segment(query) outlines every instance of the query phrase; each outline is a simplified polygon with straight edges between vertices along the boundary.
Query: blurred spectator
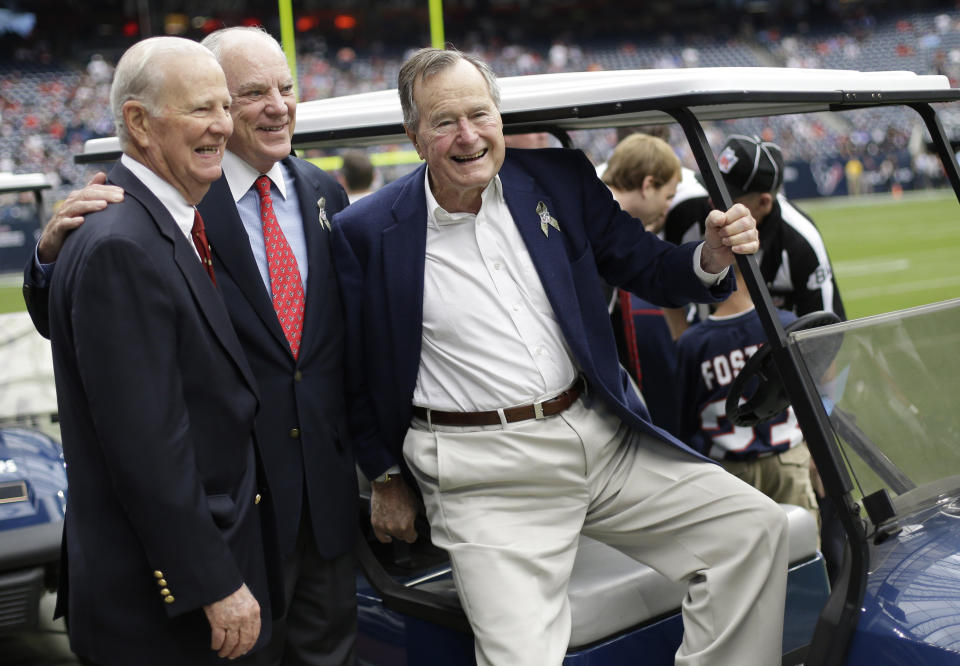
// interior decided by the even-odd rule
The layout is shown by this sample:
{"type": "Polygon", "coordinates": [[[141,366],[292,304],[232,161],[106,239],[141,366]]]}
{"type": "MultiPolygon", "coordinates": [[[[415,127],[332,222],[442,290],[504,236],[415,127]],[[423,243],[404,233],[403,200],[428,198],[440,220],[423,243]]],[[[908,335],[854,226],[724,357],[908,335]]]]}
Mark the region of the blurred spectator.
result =
{"type": "Polygon", "coordinates": [[[342,166],[337,175],[338,180],[347,192],[348,198],[351,203],[371,193],[374,189],[375,170],[371,161],[367,154],[361,151],[347,151],[342,156],[342,166]]]}
{"type": "MultiPolygon", "coordinates": [[[[680,424],[679,397],[675,344],[661,308],[621,289],[615,289],[611,301],[611,317],[620,360],[640,391],[654,424],[679,437],[680,424]]],[[[621,208],[640,221],[650,233],[660,233],[681,176],[681,164],[668,143],[657,137],[641,133],[632,133],[619,143],[607,163],[602,178],[621,208]]]]}
{"type": "Polygon", "coordinates": [[[847,185],[848,195],[854,196],[858,196],[863,193],[861,179],[863,171],[863,165],[861,161],[855,157],[851,157],[846,163],[844,168],[847,185]]]}

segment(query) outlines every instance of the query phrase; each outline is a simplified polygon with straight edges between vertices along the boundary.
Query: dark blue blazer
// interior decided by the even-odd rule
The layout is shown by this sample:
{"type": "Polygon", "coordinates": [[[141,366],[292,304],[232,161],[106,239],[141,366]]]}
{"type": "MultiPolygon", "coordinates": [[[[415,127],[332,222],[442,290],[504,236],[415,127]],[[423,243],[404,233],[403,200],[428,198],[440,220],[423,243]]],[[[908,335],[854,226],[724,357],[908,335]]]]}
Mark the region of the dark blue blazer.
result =
{"type": "Polygon", "coordinates": [[[309,263],[302,345],[298,359],[293,358],[272,304],[272,300],[257,268],[247,236],[225,178],[214,183],[199,206],[213,253],[215,271],[228,311],[263,396],[255,426],[276,510],[280,552],[285,555],[293,549],[300,524],[304,497],[309,498],[309,514],[320,554],[330,559],[352,549],[356,529],[357,494],[355,461],[348,433],[344,392],[344,331],[342,307],[330,256],[329,231],[321,224],[319,200],[324,198],[324,212],[328,220],[349,203],[344,190],[331,176],[307,162],[290,156],[283,161],[294,180],[293,187],[300,204],[309,263]]]}
{"type": "Polygon", "coordinates": [[[265,556],[261,520],[272,522],[271,510],[256,498],[263,490],[258,480],[253,428],[258,399],[255,381],[221,299],[187,239],[158,199],[120,163],[110,171],[109,182],[125,188],[125,200],[89,216],[64,244],[50,288],[49,308],[54,366],[69,490],[64,539],[66,556],[57,609],[66,612],[72,650],[98,664],[199,664],[220,662],[210,647],[210,628],[201,607],[224,598],[246,583],[262,606],[262,642],[270,636],[270,588],[282,589],[277,559],[265,556]]]}
{"type": "MultiPolygon", "coordinates": [[[[723,299],[734,285],[732,275],[710,290],[704,287],[692,269],[695,243],[676,247],[643,230],[642,224],[621,211],[582,152],[558,149],[527,151],[509,149],[500,174],[505,198],[542,282],[576,364],[587,379],[590,393],[602,399],[628,425],[690,451],[685,445],[651,424],[647,411],[628,387],[627,375],[620,366],[605,299],[603,281],[629,289],[657,305],[677,307],[691,301],[711,302],[723,299]],[[537,209],[542,202],[560,225],[545,236],[537,209]]],[[[411,419],[413,394],[420,360],[427,213],[424,186],[424,166],[351,205],[334,219],[334,255],[347,314],[347,363],[351,425],[359,463],[367,476],[377,475],[402,459],[402,443],[411,419]]]]}

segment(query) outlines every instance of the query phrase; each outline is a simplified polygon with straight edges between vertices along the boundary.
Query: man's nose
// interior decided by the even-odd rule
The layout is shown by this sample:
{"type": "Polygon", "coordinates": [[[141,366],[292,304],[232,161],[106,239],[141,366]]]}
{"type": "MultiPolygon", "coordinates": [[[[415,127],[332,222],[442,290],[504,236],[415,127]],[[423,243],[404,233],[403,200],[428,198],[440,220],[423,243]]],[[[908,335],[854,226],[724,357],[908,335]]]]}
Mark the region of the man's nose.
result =
{"type": "Polygon", "coordinates": [[[464,142],[472,142],[477,136],[477,130],[473,123],[468,118],[461,118],[458,122],[458,138],[464,142]]]}
{"type": "Polygon", "coordinates": [[[232,117],[227,109],[220,108],[211,126],[211,131],[229,136],[232,134],[233,128],[233,124],[232,117]]]}
{"type": "Polygon", "coordinates": [[[265,107],[268,112],[276,113],[281,112],[284,108],[283,97],[277,88],[271,88],[265,95],[265,107]]]}

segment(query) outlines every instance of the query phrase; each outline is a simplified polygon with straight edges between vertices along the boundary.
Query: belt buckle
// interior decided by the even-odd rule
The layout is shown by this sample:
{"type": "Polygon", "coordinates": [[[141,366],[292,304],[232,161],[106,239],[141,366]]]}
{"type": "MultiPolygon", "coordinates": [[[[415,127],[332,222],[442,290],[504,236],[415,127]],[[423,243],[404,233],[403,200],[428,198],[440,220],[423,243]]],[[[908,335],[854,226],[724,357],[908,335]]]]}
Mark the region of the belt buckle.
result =
{"type": "Polygon", "coordinates": [[[542,406],[542,401],[533,403],[534,416],[535,420],[541,420],[545,418],[542,406]]]}

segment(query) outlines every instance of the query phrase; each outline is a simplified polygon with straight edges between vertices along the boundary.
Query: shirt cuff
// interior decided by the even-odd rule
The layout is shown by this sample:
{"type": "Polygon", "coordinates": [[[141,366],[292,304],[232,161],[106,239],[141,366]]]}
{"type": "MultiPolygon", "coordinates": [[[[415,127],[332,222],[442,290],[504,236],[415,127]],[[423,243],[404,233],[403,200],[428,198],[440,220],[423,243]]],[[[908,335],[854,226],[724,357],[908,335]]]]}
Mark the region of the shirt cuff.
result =
{"type": "Polygon", "coordinates": [[[705,243],[703,241],[695,250],[693,257],[693,267],[696,274],[705,287],[712,287],[716,285],[725,278],[729,270],[729,266],[725,267],[720,273],[709,273],[703,270],[701,266],[701,254],[705,243]]]}
{"type": "Polygon", "coordinates": [[[394,465],[389,468],[373,479],[368,479],[372,482],[381,477],[385,475],[394,476],[398,476],[402,473],[399,465],[394,465]]]}
{"type": "Polygon", "coordinates": [[[49,284],[55,264],[55,262],[46,264],[40,262],[38,255],[38,246],[35,246],[31,275],[33,282],[33,286],[37,288],[47,288],[49,284]]]}

